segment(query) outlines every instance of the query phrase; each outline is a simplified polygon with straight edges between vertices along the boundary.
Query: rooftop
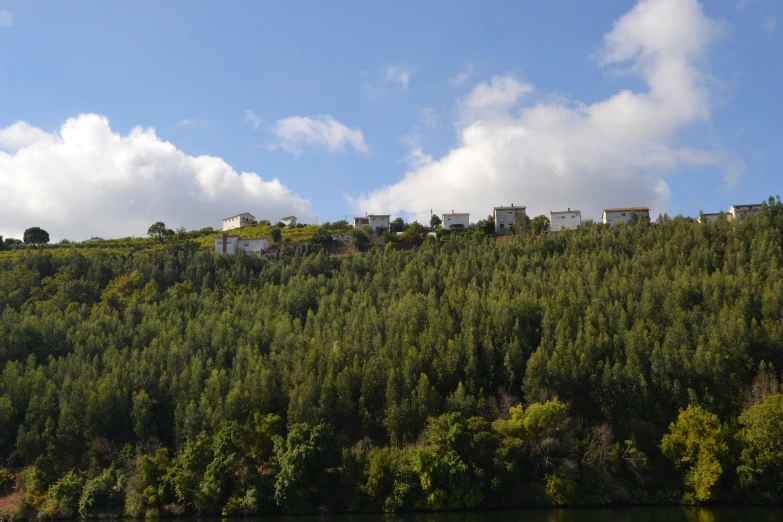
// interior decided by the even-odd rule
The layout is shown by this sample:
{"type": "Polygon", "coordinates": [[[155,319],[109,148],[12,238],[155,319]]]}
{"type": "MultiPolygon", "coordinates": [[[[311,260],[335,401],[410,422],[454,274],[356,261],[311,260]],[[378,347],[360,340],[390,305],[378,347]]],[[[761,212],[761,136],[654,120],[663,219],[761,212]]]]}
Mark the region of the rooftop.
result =
{"type": "Polygon", "coordinates": [[[550,211],[550,214],[558,214],[577,213],[581,213],[581,210],[571,209],[570,210],[558,211],[550,211]]]}
{"type": "Polygon", "coordinates": [[[603,209],[603,212],[607,212],[630,211],[650,211],[649,207],[625,207],[621,208],[607,208],[603,209]]]}
{"type": "Polygon", "coordinates": [[[453,213],[455,212],[451,213],[445,213],[441,215],[446,216],[460,216],[464,215],[468,216],[471,214],[468,212],[459,212],[453,213]]]}
{"type": "Polygon", "coordinates": [[[244,212],[239,214],[227,217],[228,218],[223,218],[224,222],[226,220],[245,215],[247,215],[254,219],[255,219],[255,216],[254,216],[248,212],[244,212]]]}
{"type": "Polygon", "coordinates": [[[498,206],[493,208],[496,210],[516,209],[525,209],[528,207],[524,206],[520,206],[512,205],[510,206],[498,206]]]}
{"type": "Polygon", "coordinates": [[[297,219],[296,216],[289,216],[281,218],[282,219],[297,219]]]}
{"type": "Polygon", "coordinates": [[[753,203],[751,204],[746,204],[736,205],[732,205],[732,207],[747,207],[760,206],[763,204],[761,203],[753,203]]]}

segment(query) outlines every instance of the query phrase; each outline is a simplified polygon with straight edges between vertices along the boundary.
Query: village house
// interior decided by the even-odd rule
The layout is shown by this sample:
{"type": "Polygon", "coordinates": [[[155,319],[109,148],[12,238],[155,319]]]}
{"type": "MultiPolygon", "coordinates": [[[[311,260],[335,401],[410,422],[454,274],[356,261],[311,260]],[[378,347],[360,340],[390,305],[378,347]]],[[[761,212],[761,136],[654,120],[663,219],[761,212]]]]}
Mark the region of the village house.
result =
{"type": "Polygon", "coordinates": [[[634,215],[638,215],[646,221],[649,221],[650,216],[648,207],[627,207],[623,208],[611,208],[603,209],[602,218],[602,222],[609,225],[612,227],[621,222],[627,224],[629,223],[634,215]]]}
{"type": "Polygon", "coordinates": [[[226,218],[222,220],[222,230],[225,231],[240,228],[257,224],[255,217],[251,214],[246,212],[237,215],[226,218]]]}
{"type": "Polygon", "coordinates": [[[733,215],[722,212],[717,213],[701,213],[699,217],[695,218],[697,222],[702,223],[714,222],[722,218],[728,221],[733,221],[733,215]]]}
{"type": "Polygon", "coordinates": [[[285,225],[288,227],[295,227],[297,224],[297,217],[295,216],[289,216],[287,217],[282,217],[280,221],[285,225]]]}
{"type": "Polygon", "coordinates": [[[580,226],[582,222],[581,217],[581,210],[571,210],[570,208],[566,211],[550,211],[550,230],[554,231],[571,229],[575,229],[580,226]]]}
{"type": "Polygon", "coordinates": [[[733,205],[729,207],[728,215],[729,214],[732,216],[733,220],[737,220],[740,223],[742,223],[745,216],[753,214],[761,210],[762,206],[761,204],[747,204],[743,205],[733,205]]]}
{"type": "Polygon", "coordinates": [[[381,215],[369,214],[363,217],[353,217],[353,228],[368,227],[374,233],[379,226],[388,231],[390,224],[390,215],[381,215]]]}
{"type": "Polygon", "coordinates": [[[444,230],[455,229],[465,229],[469,227],[469,221],[470,213],[456,213],[452,211],[452,213],[444,213],[442,216],[442,227],[444,230]]]}
{"type": "Polygon", "coordinates": [[[511,206],[506,206],[494,207],[493,214],[495,233],[500,235],[512,233],[511,227],[516,225],[517,216],[526,215],[526,206],[514,206],[512,202],[511,206]]]}
{"type": "Polygon", "coordinates": [[[269,243],[268,239],[262,238],[240,238],[240,236],[235,234],[228,234],[224,233],[222,237],[218,237],[214,239],[215,252],[222,254],[235,254],[239,251],[255,254],[260,257],[269,249],[269,243]]]}

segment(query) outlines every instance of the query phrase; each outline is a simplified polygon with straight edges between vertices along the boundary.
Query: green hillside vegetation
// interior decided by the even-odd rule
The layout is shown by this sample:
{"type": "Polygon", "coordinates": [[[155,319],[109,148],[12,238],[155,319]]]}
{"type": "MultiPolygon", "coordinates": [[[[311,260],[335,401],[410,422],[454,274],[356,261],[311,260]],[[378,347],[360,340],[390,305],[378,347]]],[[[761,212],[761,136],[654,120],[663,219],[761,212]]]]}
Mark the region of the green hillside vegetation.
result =
{"type": "MultiPolygon", "coordinates": [[[[0,500],[1,518],[30,518],[390,511],[652,503],[780,503],[783,496],[783,401],[779,385],[783,361],[783,205],[778,197],[745,223],[697,223],[681,217],[608,229],[601,224],[548,234],[528,228],[503,242],[476,231],[427,240],[409,251],[371,247],[368,252],[337,256],[316,248],[308,255],[283,251],[277,261],[245,255],[219,256],[199,243],[215,236],[158,242],[152,249],[34,248],[0,256],[0,500]]],[[[242,229],[242,234],[265,236],[261,229],[242,229]]]]}
{"type": "MultiPolygon", "coordinates": [[[[0,247],[0,258],[14,258],[26,255],[25,252],[33,250],[47,250],[55,256],[69,255],[73,253],[89,254],[92,250],[101,250],[114,254],[119,254],[153,249],[160,249],[170,244],[191,241],[206,249],[212,249],[214,238],[222,236],[222,231],[209,228],[187,231],[183,230],[173,231],[161,239],[154,237],[132,237],[76,242],[66,240],[53,244],[37,245],[11,244],[0,247]]],[[[351,228],[344,221],[319,226],[313,225],[305,225],[292,228],[280,227],[282,244],[297,244],[310,243],[317,231],[325,231],[331,234],[348,232],[351,228]]],[[[266,238],[271,240],[273,225],[257,225],[229,231],[243,238],[266,238]]]]}

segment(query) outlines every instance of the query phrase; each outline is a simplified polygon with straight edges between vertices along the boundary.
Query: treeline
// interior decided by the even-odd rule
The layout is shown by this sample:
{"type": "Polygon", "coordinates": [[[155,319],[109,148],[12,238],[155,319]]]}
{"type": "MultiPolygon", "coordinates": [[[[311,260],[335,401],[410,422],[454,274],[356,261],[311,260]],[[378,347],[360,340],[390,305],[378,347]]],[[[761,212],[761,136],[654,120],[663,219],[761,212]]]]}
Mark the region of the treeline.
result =
{"type": "Polygon", "coordinates": [[[723,222],[700,224],[681,218],[609,228],[593,224],[571,231],[497,239],[455,234],[444,241],[429,238],[412,251],[373,248],[365,254],[334,256],[323,250],[309,256],[282,254],[277,262],[245,255],[219,256],[191,240],[135,252],[26,251],[0,260],[0,506],[9,506],[5,517],[136,516],[446,509],[551,505],[730,501],[742,503],[778,503],[783,496],[783,407],[778,378],[783,367],[783,204],[773,199],[744,224],[723,222]]]}

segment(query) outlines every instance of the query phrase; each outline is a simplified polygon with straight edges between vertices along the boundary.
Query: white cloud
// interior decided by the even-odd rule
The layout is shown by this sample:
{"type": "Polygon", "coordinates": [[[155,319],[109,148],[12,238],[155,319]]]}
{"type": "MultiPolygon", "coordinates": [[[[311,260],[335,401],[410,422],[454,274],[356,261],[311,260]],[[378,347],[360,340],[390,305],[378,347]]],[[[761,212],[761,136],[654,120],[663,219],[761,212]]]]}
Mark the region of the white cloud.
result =
{"type": "Polygon", "coordinates": [[[150,224],[161,219],[171,228],[183,226],[189,229],[211,226],[218,228],[223,217],[245,211],[253,213],[257,218],[275,220],[284,215],[295,214],[304,220],[312,219],[313,213],[309,202],[295,195],[276,178],[265,180],[255,173],[237,172],[221,158],[212,156],[189,156],[157,136],[154,129],[137,127],[125,135],[111,131],[107,118],[94,114],[85,114],[67,120],[57,132],[49,133],[20,122],[0,130],[0,142],[9,152],[0,151],[0,235],[20,238],[23,229],[32,226],[42,226],[56,239],[65,237],[76,240],[97,236],[113,238],[145,234],[150,224]]]}
{"type": "Polygon", "coordinates": [[[384,75],[385,80],[399,83],[402,87],[403,91],[407,91],[413,71],[413,67],[406,65],[399,64],[397,65],[390,65],[385,68],[384,75]]]}
{"type": "Polygon", "coordinates": [[[253,127],[254,130],[257,130],[261,122],[261,118],[255,114],[252,110],[246,109],[244,113],[244,121],[250,123],[253,127]]]}
{"type": "Polygon", "coordinates": [[[20,121],[6,128],[0,130],[0,148],[11,150],[15,150],[36,143],[46,141],[54,141],[54,136],[38,128],[32,126],[25,122],[20,121]]]}
{"type": "Polygon", "coordinates": [[[185,127],[206,128],[207,124],[206,120],[202,119],[193,119],[187,118],[180,121],[178,125],[185,127]]]}
{"type": "Polygon", "coordinates": [[[468,121],[505,114],[518,103],[523,96],[532,92],[534,87],[530,84],[519,80],[510,75],[504,76],[494,76],[489,83],[481,83],[474,87],[469,95],[459,103],[463,121],[468,121]]]}
{"type": "Polygon", "coordinates": [[[402,160],[402,162],[406,163],[409,167],[418,169],[430,164],[434,161],[431,156],[424,153],[422,148],[419,143],[417,137],[413,136],[407,136],[402,138],[402,142],[409,147],[409,152],[402,160]]]}
{"type": "Polygon", "coordinates": [[[773,33],[776,28],[776,20],[774,17],[764,14],[764,19],[763,26],[764,30],[768,33],[773,33]]]}
{"type": "Polygon", "coordinates": [[[472,63],[468,63],[465,67],[465,69],[449,80],[452,85],[461,85],[465,83],[472,77],[474,70],[472,63]]]}
{"type": "MultiPolygon", "coordinates": [[[[568,207],[583,209],[585,218],[598,217],[603,206],[647,205],[662,212],[671,192],[665,178],[672,169],[683,165],[704,165],[724,168],[726,183],[736,183],[743,169],[741,160],[721,150],[697,150],[676,146],[678,131],[689,125],[710,119],[710,95],[704,84],[709,75],[702,69],[701,60],[720,31],[722,25],[707,17],[697,0],[642,0],[615,22],[596,58],[603,67],[624,67],[647,85],[640,93],[625,89],[603,100],[589,104],[560,100],[533,103],[519,108],[520,100],[534,88],[510,75],[493,77],[489,83],[478,84],[458,106],[457,145],[442,158],[416,165],[396,184],[382,187],[353,201],[357,209],[372,208],[391,213],[414,212],[422,208],[452,209],[472,212],[473,221],[490,214],[493,206],[512,202],[528,205],[530,213],[537,214],[568,207]]],[[[414,150],[413,157],[427,157],[423,151],[414,150]]]]}
{"type": "Polygon", "coordinates": [[[356,150],[365,154],[369,154],[369,148],[365,142],[363,132],[357,128],[352,129],[341,123],[331,116],[324,114],[311,117],[296,116],[279,120],[276,124],[274,132],[280,141],[269,147],[273,149],[283,149],[295,155],[301,153],[303,146],[325,149],[330,152],[344,151],[346,145],[350,145],[356,150]]]}
{"type": "Polygon", "coordinates": [[[14,23],[14,19],[13,15],[10,11],[4,10],[0,10],[0,27],[11,27],[14,23]]]}

